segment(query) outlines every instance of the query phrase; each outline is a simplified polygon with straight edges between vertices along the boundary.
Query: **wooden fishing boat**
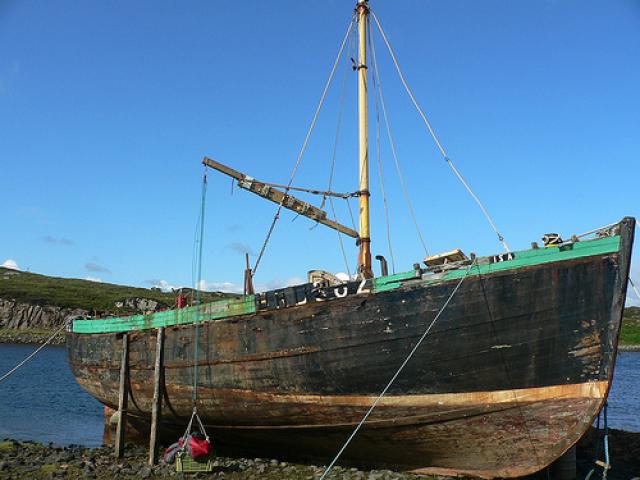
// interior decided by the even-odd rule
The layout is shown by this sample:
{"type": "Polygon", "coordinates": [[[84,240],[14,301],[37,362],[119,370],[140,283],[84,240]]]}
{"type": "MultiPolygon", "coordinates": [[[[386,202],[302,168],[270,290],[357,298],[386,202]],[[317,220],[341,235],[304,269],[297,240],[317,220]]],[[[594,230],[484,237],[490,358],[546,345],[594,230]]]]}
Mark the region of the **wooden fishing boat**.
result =
{"type": "Polygon", "coordinates": [[[353,232],[326,217],[324,212],[288,194],[290,185],[283,191],[206,158],[204,163],[237,179],[244,188],[346,234],[356,233],[360,246],[358,280],[342,282],[324,275],[307,284],[146,315],[93,320],[75,320],[67,338],[70,365],[79,385],[105,405],[117,409],[124,337],[128,341],[129,415],[141,425],[150,421],[154,391],[153,379],[157,329],[164,329],[162,429],[181,431],[192,412],[192,386],[197,385],[197,410],[217,443],[264,456],[288,454],[329,461],[377,399],[377,406],[343,454],[344,461],[435,474],[471,475],[489,478],[522,476],[540,470],[558,458],[583,435],[604,404],[611,384],[627,285],[635,222],[633,217],[565,242],[558,238],[541,248],[468,258],[458,252],[432,257],[404,273],[373,277],[369,238],[368,176],[366,126],[366,88],[365,49],[367,2],[357,3],[360,50],[359,64],[361,145],[360,232],[353,232]]]}

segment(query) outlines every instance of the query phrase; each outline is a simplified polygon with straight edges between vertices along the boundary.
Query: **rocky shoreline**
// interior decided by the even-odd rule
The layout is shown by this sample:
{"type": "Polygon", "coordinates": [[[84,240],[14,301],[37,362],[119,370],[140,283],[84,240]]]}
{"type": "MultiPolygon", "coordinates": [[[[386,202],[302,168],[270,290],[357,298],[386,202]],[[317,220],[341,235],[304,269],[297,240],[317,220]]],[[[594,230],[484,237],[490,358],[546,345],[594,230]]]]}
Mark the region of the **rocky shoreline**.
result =
{"type": "MultiPolygon", "coordinates": [[[[58,478],[106,480],[119,479],[164,479],[201,477],[236,480],[278,480],[282,479],[303,480],[319,479],[324,470],[323,466],[285,462],[274,459],[217,457],[214,462],[214,471],[210,473],[192,474],[176,473],[174,465],[159,465],[151,467],[147,464],[147,451],[145,447],[131,444],[127,445],[124,460],[115,460],[112,447],[92,448],[71,445],[65,447],[6,439],[0,442],[0,479],[15,480],[26,478],[43,479],[54,479],[58,478]]],[[[640,434],[611,429],[609,442],[612,467],[608,474],[610,480],[629,479],[640,476],[640,434]]],[[[336,466],[327,478],[335,480],[402,480],[434,478],[387,470],[365,470],[336,466]]],[[[578,478],[583,478],[594,465],[595,445],[598,433],[593,427],[577,445],[578,478]]],[[[544,471],[527,479],[548,479],[548,472],[544,471]]],[[[440,480],[446,480],[448,477],[434,477],[440,480]]]]}
{"type": "MultiPolygon", "coordinates": [[[[18,344],[41,345],[52,335],[55,330],[47,331],[38,331],[14,329],[0,329],[0,344],[18,344]]],[[[65,344],[65,335],[61,332],[48,344],[61,346],[65,344]]]]}
{"type": "MultiPolygon", "coordinates": [[[[284,462],[274,459],[216,457],[213,472],[196,474],[185,474],[176,472],[175,465],[165,465],[162,461],[157,465],[152,467],[147,464],[148,452],[143,446],[127,445],[124,459],[117,461],[113,456],[113,449],[107,447],[91,449],[73,445],[65,447],[28,442],[20,442],[13,440],[4,440],[0,445],[0,479],[17,480],[25,478],[44,479],[54,479],[58,478],[106,480],[119,479],[173,479],[201,477],[235,480],[278,480],[282,479],[303,480],[319,479],[325,467],[284,462]]],[[[377,470],[365,471],[354,468],[345,468],[336,466],[327,478],[335,480],[404,480],[424,478],[416,475],[385,470],[377,470]]]]}

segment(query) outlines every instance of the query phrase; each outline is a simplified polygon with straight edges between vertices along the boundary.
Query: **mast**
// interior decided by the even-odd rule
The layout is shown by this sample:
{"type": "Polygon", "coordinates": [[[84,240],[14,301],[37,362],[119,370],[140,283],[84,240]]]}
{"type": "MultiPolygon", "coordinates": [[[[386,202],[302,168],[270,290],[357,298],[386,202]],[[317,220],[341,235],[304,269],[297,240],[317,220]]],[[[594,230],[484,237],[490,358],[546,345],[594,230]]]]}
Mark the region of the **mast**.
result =
{"type": "Polygon", "coordinates": [[[358,0],[356,10],[358,17],[359,49],[359,55],[357,68],[358,76],[358,106],[359,128],[359,230],[360,237],[359,242],[358,272],[362,278],[373,278],[371,259],[370,240],[369,177],[368,146],[368,117],[367,94],[367,54],[366,50],[367,24],[369,9],[367,0],[358,0]]]}

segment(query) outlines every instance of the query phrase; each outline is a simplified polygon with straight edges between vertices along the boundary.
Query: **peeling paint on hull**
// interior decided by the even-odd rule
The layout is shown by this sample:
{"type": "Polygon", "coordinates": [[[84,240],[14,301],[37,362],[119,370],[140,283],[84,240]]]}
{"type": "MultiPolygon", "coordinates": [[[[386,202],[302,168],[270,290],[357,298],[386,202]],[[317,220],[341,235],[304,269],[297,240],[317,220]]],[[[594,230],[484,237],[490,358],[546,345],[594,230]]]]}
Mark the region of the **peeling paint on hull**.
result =
{"type": "MultiPolygon", "coordinates": [[[[634,224],[631,218],[622,221],[620,250],[469,277],[374,414],[345,454],[346,460],[423,472],[497,477],[524,476],[547,466],[580,438],[604,403],[612,378],[627,280],[634,224]]],[[[254,450],[256,454],[292,450],[304,457],[330,459],[415,344],[458,282],[454,280],[437,284],[407,284],[393,290],[369,293],[201,323],[198,410],[214,431],[218,442],[254,450]]],[[[67,335],[70,365],[80,385],[111,408],[117,404],[121,340],[118,333],[67,335]]],[[[163,410],[163,427],[181,429],[190,415],[194,343],[193,325],[176,325],[165,329],[165,381],[167,393],[163,410]]],[[[151,411],[155,331],[130,332],[131,414],[147,422],[151,411]]]]}

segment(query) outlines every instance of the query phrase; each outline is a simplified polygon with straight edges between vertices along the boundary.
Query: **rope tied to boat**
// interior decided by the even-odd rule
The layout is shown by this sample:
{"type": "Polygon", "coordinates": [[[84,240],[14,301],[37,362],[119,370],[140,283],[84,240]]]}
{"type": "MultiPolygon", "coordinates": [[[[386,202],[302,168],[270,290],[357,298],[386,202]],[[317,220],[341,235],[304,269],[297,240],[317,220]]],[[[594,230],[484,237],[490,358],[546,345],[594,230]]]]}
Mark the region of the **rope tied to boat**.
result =
{"type": "Polygon", "coordinates": [[[607,478],[608,472],[611,468],[609,451],[608,436],[609,435],[608,428],[608,422],[607,415],[608,403],[606,400],[605,402],[603,410],[598,414],[596,426],[597,433],[596,438],[594,466],[588,473],[584,480],[590,480],[599,465],[603,470],[601,476],[602,480],[606,480],[607,478]],[[604,425],[604,433],[602,442],[604,453],[604,461],[599,460],[599,453],[601,436],[600,423],[601,416],[603,417],[604,425]]]}
{"type": "Polygon", "coordinates": [[[200,323],[203,311],[201,303],[201,289],[204,287],[202,279],[202,261],[204,233],[207,184],[207,171],[205,166],[203,177],[199,218],[199,228],[197,234],[197,242],[198,246],[196,259],[197,271],[197,277],[195,285],[195,301],[196,305],[195,314],[193,339],[194,347],[194,351],[192,395],[192,405],[195,413],[197,400],[198,380],[199,349],[200,323]]]}
{"type": "Polygon", "coordinates": [[[201,433],[204,435],[207,441],[210,441],[210,437],[206,431],[205,427],[198,414],[195,406],[192,411],[192,414],[187,426],[186,430],[181,438],[183,442],[186,442],[188,435],[192,432],[193,422],[195,418],[200,428],[201,433]]]}
{"type": "Polygon", "coordinates": [[[66,319],[62,325],[41,345],[33,352],[20,362],[14,367],[0,377],[0,383],[8,378],[19,369],[33,358],[59,334],[68,326],[72,319],[66,319]]]}
{"type": "Polygon", "coordinates": [[[402,84],[410,99],[426,126],[428,131],[444,159],[481,210],[506,252],[510,252],[510,249],[504,237],[499,231],[496,225],[488,211],[477,195],[471,188],[460,172],[453,163],[443,146],[435,131],[423,110],[420,106],[413,92],[409,86],[399,65],[399,63],[383,28],[374,11],[370,9],[370,12],[376,24],[393,62],[402,84]]]}
{"type": "Polygon", "coordinates": [[[468,266],[465,272],[433,319],[410,352],[382,391],[376,398],[371,406],[345,442],[321,476],[319,480],[324,480],[335,465],[338,460],[377,406],[393,384],[397,378],[414,355],[453,298],[468,275],[472,267],[477,265],[475,261],[468,266]]]}
{"type": "MultiPolygon", "coordinates": [[[[328,78],[326,82],[305,138],[298,154],[295,166],[284,192],[286,194],[290,190],[313,131],[331,83],[343,52],[353,28],[356,16],[355,18],[355,12],[349,23],[347,30],[340,47],[328,78]]],[[[280,213],[283,207],[283,203],[280,203],[277,209],[255,263],[252,270],[254,274],[257,270],[272,234],[275,228],[276,224],[280,217],[280,213]]]]}

